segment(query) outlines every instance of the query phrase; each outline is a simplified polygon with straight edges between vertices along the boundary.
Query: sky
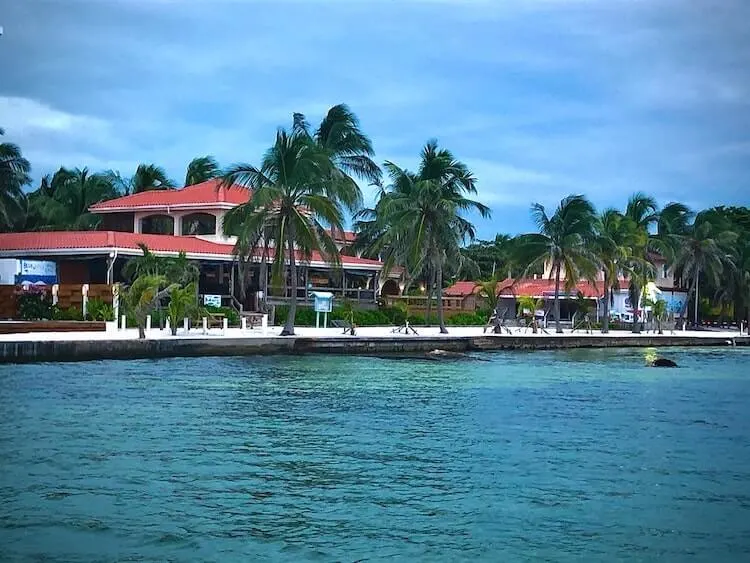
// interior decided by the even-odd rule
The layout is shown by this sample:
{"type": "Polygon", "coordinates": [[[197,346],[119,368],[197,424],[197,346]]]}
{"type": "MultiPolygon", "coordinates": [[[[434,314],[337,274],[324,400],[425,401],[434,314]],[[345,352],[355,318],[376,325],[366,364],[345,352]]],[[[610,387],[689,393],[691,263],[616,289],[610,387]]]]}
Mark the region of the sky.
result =
{"type": "MultiPolygon", "coordinates": [[[[697,209],[718,204],[750,205],[750,25],[750,2],[743,0],[246,0],[25,0],[4,3],[0,15],[0,126],[7,130],[3,140],[18,143],[32,164],[35,181],[62,166],[133,173],[138,162],[157,163],[179,182],[191,158],[211,153],[223,166],[242,161],[258,164],[279,126],[290,126],[293,111],[302,112],[315,124],[333,104],[347,102],[374,143],[378,162],[389,160],[407,168],[416,166],[421,148],[432,137],[466,163],[478,178],[478,199],[492,208],[492,219],[475,218],[480,238],[533,230],[528,208],[535,201],[552,208],[567,194],[585,193],[600,209],[624,206],[628,196],[638,190],[652,195],[662,204],[678,199],[697,209]]],[[[362,185],[367,201],[373,199],[373,188],[362,185]]]]}

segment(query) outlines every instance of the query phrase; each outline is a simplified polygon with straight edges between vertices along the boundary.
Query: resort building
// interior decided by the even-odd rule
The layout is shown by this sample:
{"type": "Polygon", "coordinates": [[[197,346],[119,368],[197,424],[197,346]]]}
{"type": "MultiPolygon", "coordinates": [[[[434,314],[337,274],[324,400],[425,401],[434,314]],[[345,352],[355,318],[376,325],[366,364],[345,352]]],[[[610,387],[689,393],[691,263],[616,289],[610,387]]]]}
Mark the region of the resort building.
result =
{"type": "MultiPolygon", "coordinates": [[[[123,267],[130,258],[143,255],[139,245],[144,244],[157,256],[177,256],[181,251],[200,268],[199,289],[202,295],[210,295],[214,303],[219,298],[224,305],[234,304],[241,294],[237,262],[233,252],[236,239],[223,234],[224,217],[229,210],[248,201],[252,195],[248,189],[237,186],[227,189],[220,186],[217,179],[180,189],[142,192],[98,203],[90,208],[91,212],[102,216],[99,231],[0,233],[0,261],[16,260],[16,278],[11,283],[23,281],[20,269],[35,263],[37,268],[45,268],[46,282],[54,281],[59,284],[111,284],[128,281],[123,278],[123,267]]],[[[309,292],[319,290],[333,292],[336,297],[350,299],[362,306],[374,306],[381,291],[398,292],[397,273],[392,276],[383,275],[383,263],[358,256],[351,250],[355,233],[343,232],[334,236],[341,254],[341,267],[334,267],[326,257],[315,252],[309,261],[298,255],[298,298],[303,301],[309,299],[309,292]]],[[[243,308],[249,310],[257,309],[260,293],[269,284],[260,279],[261,252],[259,249],[248,277],[243,308]]],[[[289,295],[289,279],[281,295],[267,295],[271,302],[289,295]]],[[[10,283],[7,274],[0,283],[10,283]]]]}

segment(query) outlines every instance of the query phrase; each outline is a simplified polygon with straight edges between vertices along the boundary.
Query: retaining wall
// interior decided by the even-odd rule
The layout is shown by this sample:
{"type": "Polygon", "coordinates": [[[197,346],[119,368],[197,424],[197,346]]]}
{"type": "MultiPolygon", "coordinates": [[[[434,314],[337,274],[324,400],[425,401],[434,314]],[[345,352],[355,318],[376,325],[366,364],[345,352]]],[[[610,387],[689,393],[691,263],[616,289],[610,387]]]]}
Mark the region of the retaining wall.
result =
{"type": "Polygon", "coordinates": [[[357,355],[388,355],[421,354],[437,349],[456,352],[522,349],[541,349],[690,346],[717,346],[750,345],[750,338],[702,337],[677,336],[601,337],[595,335],[575,337],[487,335],[483,336],[391,338],[341,337],[315,338],[311,337],[229,338],[208,338],[141,340],[30,341],[0,342],[0,363],[52,361],[81,361],[85,360],[217,356],[236,356],[317,353],[357,355]]]}

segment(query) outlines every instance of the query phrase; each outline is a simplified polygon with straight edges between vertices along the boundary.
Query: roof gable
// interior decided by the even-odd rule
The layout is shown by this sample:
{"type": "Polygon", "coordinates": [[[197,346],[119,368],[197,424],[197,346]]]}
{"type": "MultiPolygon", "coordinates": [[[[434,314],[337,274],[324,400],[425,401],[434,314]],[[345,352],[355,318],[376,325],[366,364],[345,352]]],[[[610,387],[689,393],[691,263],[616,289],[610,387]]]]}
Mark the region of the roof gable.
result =
{"type": "Polygon", "coordinates": [[[178,189],[158,190],[141,192],[101,202],[91,206],[89,210],[95,213],[101,213],[159,209],[178,208],[186,208],[233,207],[248,202],[251,196],[251,191],[244,187],[235,185],[228,189],[220,186],[221,179],[213,179],[202,183],[178,189]]]}

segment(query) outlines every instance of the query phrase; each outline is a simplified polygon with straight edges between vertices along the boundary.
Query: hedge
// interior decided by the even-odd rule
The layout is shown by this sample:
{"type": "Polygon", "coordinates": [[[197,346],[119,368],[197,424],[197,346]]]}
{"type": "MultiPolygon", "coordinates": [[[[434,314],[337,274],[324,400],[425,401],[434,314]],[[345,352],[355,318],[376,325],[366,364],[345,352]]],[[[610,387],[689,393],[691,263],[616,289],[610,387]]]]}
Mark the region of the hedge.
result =
{"type": "MultiPolygon", "coordinates": [[[[369,310],[363,309],[354,309],[354,324],[359,327],[401,325],[406,319],[406,313],[401,309],[393,307],[383,307],[378,309],[369,310]]],[[[460,313],[446,318],[446,324],[450,326],[473,326],[484,325],[487,321],[489,314],[482,312],[474,313],[460,313]]],[[[316,313],[311,307],[298,306],[295,315],[295,326],[315,326],[316,313]]],[[[287,305],[276,306],[275,325],[282,326],[286,320],[288,309],[287,305]]],[[[349,320],[349,313],[342,307],[336,307],[328,316],[330,320],[349,320]]],[[[416,326],[425,325],[425,317],[421,315],[408,315],[409,322],[416,326]]],[[[437,315],[433,314],[430,318],[432,325],[437,325],[437,315]]]]}

